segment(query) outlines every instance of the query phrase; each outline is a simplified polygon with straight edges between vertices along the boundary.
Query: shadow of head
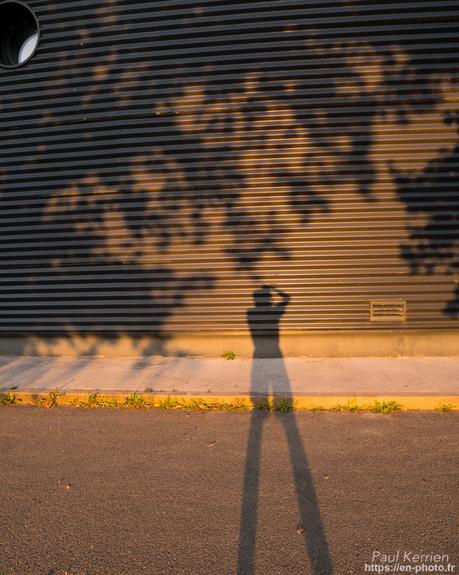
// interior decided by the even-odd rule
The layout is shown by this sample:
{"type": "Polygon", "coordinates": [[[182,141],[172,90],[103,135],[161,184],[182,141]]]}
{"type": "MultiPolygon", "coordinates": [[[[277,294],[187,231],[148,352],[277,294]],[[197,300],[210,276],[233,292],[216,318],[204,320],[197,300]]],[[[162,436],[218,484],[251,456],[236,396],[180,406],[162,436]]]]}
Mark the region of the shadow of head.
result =
{"type": "Polygon", "coordinates": [[[253,292],[253,298],[256,308],[268,308],[274,309],[278,312],[284,311],[290,301],[290,296],[277,288],[269,285],[263,285],[261,288],[257,289],[253,292]]]}
{"type": "Polygon", "coordinates": [[[269,307],[273,305],[272,288],[266,285],[258,289],[253,292],[253,296],[254,302],[256,307],[269,307]]]}

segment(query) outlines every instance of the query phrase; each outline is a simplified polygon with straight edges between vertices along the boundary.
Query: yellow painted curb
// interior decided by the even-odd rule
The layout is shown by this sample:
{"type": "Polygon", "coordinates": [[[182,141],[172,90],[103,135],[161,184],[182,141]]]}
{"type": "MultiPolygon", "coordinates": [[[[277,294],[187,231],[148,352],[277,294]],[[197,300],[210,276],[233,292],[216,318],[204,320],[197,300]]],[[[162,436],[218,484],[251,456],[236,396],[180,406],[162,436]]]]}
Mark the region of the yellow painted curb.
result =
{"type": "Polygon", "coordinates": [[[394,402],[399,405],[401,410],[435,410],[442,406],[452,406],[453,411],[459,408],[459,396],[321,396],[317,397],[309,396],[302,396],[294,399],[295,408],[307,410],[319,405],[325,409],[335,409],[337,405],[353,407],[352,405],[364,408],[372,407],[377,403],[389,403],[394,402]]]}
{"type": "Polygon", "coordinates": [[[110,401],[114,406],[125,407],[155,407],[167,409],[229,409],[240,410],[258,408],[265,406],[273,407],[279,411],[287,411],[291,408],[298,410],[321,410],[356,411],[373,409],[376,403],[387,404],[393,402],[401,410],[435,410],[454,411],[459,408],[459,396],[400,396],[396,395],[384,396],[306,396],[285,397],[281,396],[261,397],[254,400],[248,395],[233,396],[229,395],[170,395],[149,393],[141,394],[117,393],[101,394],[77,393],[60,394],[55,392],[42,393],[19,392],[12,391],[0,395],[0,399],[8,394],[16,399],[10,403],[48,407],[52,407],[56,405],[97,407],[110,406],[110,401]]]}

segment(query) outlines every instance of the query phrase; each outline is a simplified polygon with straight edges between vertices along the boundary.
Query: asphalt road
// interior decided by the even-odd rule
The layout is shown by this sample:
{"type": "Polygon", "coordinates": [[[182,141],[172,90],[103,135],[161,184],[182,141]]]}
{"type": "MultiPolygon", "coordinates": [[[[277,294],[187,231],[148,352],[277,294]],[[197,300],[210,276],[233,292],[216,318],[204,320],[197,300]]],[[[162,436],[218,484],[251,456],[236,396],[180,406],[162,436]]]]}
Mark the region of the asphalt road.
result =
{"type": "MultiPolygon", "coordinates": [[[[458,573],[457,519],[458,485],[458,415],[450,413],[403,413],[390,415],[315,413],[282,414],[154,412],[111,410],[43,409],[17,407],[0,408],[0,575],[73,575],[202,574],[319,575],[364,574],[374,552],[388,553],[405,552],[413,568],[413,554],[446,554],[458,573]]],[[[427,558],[425,564],[440,564],[427,558]]]]}

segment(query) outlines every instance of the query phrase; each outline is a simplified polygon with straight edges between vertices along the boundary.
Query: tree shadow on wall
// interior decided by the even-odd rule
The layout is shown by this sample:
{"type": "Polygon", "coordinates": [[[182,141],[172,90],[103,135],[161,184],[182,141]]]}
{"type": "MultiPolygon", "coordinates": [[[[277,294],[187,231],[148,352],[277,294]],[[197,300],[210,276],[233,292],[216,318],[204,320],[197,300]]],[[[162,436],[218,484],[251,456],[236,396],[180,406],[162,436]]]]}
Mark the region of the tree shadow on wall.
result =
{"type": "MultiPolygon", "coordinates": [[[[42,14],[36,9],[43,26],[42,44],[35,58],[15,76],[14,87],[7,75],[1,89],[3,152],[2,176],[3,208],[2,263],[13,271],[2,279],[5,292],[2,331],[53,334],[162,334],[175,330],[196,328],[206,311],[188,308],[189,296],[206,290],[208,307],[212,304],[212,289],[218,284],[229,285],[236,270],[241,273],[243,291],[255,280],[271,279],[263,269],[264,259],[287,263],[292,251],[288,239],[292,224],[289,215],[279,211],[279,202],[290,207],[294,223],[304,228],[316,214],[328,211],[329,201],[322,190],[353,179],[345,163],[356,153],[365,155],[370,137],[362,138],[357,114],[350,125],[336,126],[333,121],[337,86],[331,78],[327,90],[331,103],[314,108],[318,98],[305,62],[303,72],[292,71],[309,51],[301,47],[302,27],[287,32],[277,18],[278,4],[273,3],[268,19],[268,41],[281,50],[279,63],[263,55],[266,44],[255,21],[251,33],[242,20],[257,13],[255,5],[237,19],[234,41],[215,31],[232,6],[192,4],[154,13],[156,17],[140,26],[149,39],[153,29],[155,40],[148,45],[126,42],[121,53],[113,38],[139,35],[139,24],[126,2],[110,0],[102,7],[90,7],[91,27],[79,12],[58,1],[49,2],[42,14]],[[334,145],[337,138],[351,141],[350,149],[334,145]],[[217,46],[212,59],[207,55],[212,41],[217,46]],[[230,54],[221,49],[221,41],[230,45],[230,54]],[[55,14],[62,14],[62,19],[46,21],[55,14]],[[219,242],[223,255],[212,247],[219,242]],[[290,89],[293,81],[300,96],[290,89]]],[[[319,43],[310,59],[315,67],[329,63],[319,43]]],[[[348,65],[341,73],[358,80],[359,75],[348,65]]],[[[359,106],[348,97],[349,115],[359,106]]],[[[372,179],[371,166],[364,171],[366,183],[372,179]]],[[[292,18],[297,16],[296,4],[292,2],[292,18]]]]}
{"type": "MultiPolygon", "coordinates": [[[[456,288],[452,298],[448,301],[443,310],[446,315],[457,319],[459,310],[459,283],[457,275],[459,267],[459,140],[452,151],[429,163],[421,173],[415,176],[405,175],[391,168],[397,186],[398,196],[406,205],[409,214],[425,216],[425,221],[421,226],[411,226],[410,242],[402,246],[401,253],[410,266],[413,274],[448,274],[453,281],[455,277],[456,288]]],[[[459,134],[459,113],[445,116],[445,124],[455,124],[459,134]]]]}

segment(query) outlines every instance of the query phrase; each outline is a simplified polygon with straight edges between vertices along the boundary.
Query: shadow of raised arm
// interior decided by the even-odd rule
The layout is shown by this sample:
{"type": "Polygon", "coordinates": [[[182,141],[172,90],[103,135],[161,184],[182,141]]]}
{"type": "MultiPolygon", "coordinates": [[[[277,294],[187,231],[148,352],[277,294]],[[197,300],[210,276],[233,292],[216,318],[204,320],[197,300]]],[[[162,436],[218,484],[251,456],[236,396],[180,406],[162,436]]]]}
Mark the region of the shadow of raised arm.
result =
{"type": "Polygon", "coordinates": [[[285,309],[289,304],[291,300],[291,299],[290,295],[275,287],[270,286],[269,290],[270,289],[281,297],[281,301],[275,306],[277,310],[281,311],[285,311],[285,309]]]}

